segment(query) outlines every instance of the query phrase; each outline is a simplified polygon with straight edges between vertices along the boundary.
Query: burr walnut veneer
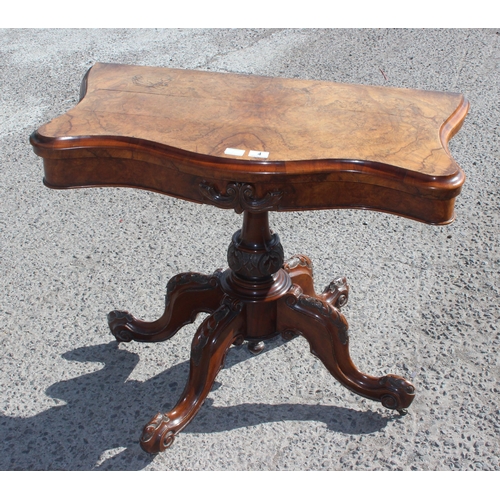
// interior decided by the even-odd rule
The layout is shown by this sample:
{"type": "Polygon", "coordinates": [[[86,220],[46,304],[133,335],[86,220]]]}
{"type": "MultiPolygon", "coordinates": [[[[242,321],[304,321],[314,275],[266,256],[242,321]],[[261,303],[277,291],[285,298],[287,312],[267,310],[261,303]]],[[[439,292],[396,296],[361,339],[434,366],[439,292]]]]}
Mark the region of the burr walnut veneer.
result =
{"type": "Polygon", "coordinates": [[[148,452],[159,452],[171,445],[176,435],[192,420],[208,393],[231,345],[247,341],[252,352],[260,352],[264,340],[280,334],[287,338],[301,334],[334,377],[352,391],[403,413],[414,399],[414,387],[399,375],[370,376],[360,372],[349,357],[347,321],[339,309],[347,302],[348,288],[345,278],[336,278],[320,294],[314,290],[311,260],[300,254],[286,261],[278,236],[269,229],[268,211],[355,208],[378,210],[433,224],[449,224],[454,218],[454,201],[466,178],[449,153],[447,142],[459,130],[468,110],[468,103],[461,94],[183,70],[96,63],[83,78],[79,105],[32,133],[31,142],[37,155],[43,157],[46,186],[53,188],[119,186],[145,189],[188,200],[243,212],[243,227],[233,235],[228,251],[228,269],[211,274],[185,273],[172,277],[167,286],[165,313],[156,322],[144,322],[123,311],[112,311],[107,317],[112,332],[118,341],[156,342],[166,340],[202,312],[208,313],[192,341],[189,382],[173,411],[156,414],[144,429],[140,444],[148,452]]]}

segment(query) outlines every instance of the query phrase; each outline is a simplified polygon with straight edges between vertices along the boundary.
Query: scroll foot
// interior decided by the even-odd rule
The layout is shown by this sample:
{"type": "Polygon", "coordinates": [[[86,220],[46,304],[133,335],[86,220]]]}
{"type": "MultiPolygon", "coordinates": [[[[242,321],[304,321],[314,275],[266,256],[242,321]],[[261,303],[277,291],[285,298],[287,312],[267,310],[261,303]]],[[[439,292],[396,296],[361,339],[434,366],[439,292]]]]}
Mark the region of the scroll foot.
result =
{"type": "Polygon", "coordinates": [[[349,352],[348,323],[338,309],[325,300],[304,294],[301,288],[297,286],[293,286],[289,294],[280,299],[278,317],[280,331],[294,331],[299,333],[309,342],[312,353],[322,361],[325,366],[338,381],[353,392],[362,396],[381,402],[384,407],[395,410],[403,410],[409,406],[413,400],[415,391],[414,386],[401,377],[392,374],[381,377],[374,377],[360,372],[351,360],[349,352]]]}
{"type": "Polygon", "coordinates": [[[401,411],[406,411],[406,409],[411,403],[414,397],[415,389],[413,385],[400,376],[390,374],[380,378],[378,380],[379,385],[384,388],[384,394],[379,398],[383,406],[389,409],[397,410],[402,415],[401,411]]]}
{"type": "Polygon", "coordinates": [[[165,311],[161,318],[152,322],[146,322],[136,318],[126,311],[113,311],[108,314],[108,323],[112,333],[119,342],[129,342],[133,340],[141,342],[157,342],[169,339],[183,326],[194,321],[198,313],[203,312],[211,313],[218,307],[223,296],[220,286],[220,270],[216,270],[212,275],[206,275],[195,273],[183,273],[175,276],[168,282],[165,303],[165,311]]]}
{"type": "Polygon", "coordinates": [[[158,413],[144,428],[140,443],[142,448],[148,453],[158,453],[171,446],[177,434],[193,419],[205,400],[219,371],[222,367],[227,350],[238,337],[243,324],[244,316],[240,313],[242,309],[242,303],[225,296],[220,307],[204,320],[198,329],[193,340],[191,348],[190,371],[188,382],[179,401],[173,410],[165,414],[158,413]]]}
{"type": "Polygon", "coordinates": [[[170,420],[167,414],[157,413],[144,428],[141,438],[141,447],[146,451],[150,453],[157,453],[170,447],[173,443],[175,439],[175,436],[172,430],[169,430],[169,426],[170,420]],[[155,437],[154,443],[157,443],[157,448],[146,449],[146,444],[150,442],[153,438],[155,437]]]}
{"type": "Polygon", "coordinates": [[[346,305],[348,301],[349,289],[346,278],[344,277],[338,277],[333,280],[325,289],[319,297],[326,302],[334,306],[334,307],[341,308],[346,305]]]}

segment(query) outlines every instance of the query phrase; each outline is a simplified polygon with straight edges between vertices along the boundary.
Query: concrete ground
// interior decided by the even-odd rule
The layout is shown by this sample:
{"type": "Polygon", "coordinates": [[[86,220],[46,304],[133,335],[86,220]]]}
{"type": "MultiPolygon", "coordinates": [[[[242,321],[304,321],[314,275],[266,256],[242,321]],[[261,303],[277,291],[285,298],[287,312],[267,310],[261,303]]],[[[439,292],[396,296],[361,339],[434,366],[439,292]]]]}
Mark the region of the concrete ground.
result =
{"type": "Polygon", "coordinates": [[[1,232],[0,369],[0,470],[50,470],[499,470],[500,442],[499,221],[500,30],[131,30],[0,30],[0,228],[1,232]],[[116,345],[107,328],[106,313],[122,308],[151,321],[162,313],[165,285],[171,276],[188,270],[208,273],[226,265],[225,255],[232,233],[240,227],[241,215],[209,206],[201,206],[152,193],[128,189],[49,190],[42,185],[42,160],[34,154],[28,140],[31,131],[77,104],[81,78],[96,61],[185,68],[460,92],[468,98],[472,107],[462,129],[450,143],[452,154],[468,177],[456,205],[457,220],[450,226],[435,227],[389,215],[365,211],[325,211],[270,214],[272,227],[280,235],[287,256],[303,252],[313,259],[319,289],[337,275],[346,275],[351,287],[350,302],[345,311],[350,327],[352,357],[360,369],[376,376],[395,372],[414,382],[418,392],[408,415],[401,419],[379,404],[351,394],[338,383],[310,353],[306,340],[270,341],[262,354],[253,357],[244,346],[232,348],[204,407],[167,452],[152,457],[141,451],[138,442],[143,425],[157,412],[174,406],[187,378],[189,347],[196,325],[186,327],[168,343],[116,345]]]}

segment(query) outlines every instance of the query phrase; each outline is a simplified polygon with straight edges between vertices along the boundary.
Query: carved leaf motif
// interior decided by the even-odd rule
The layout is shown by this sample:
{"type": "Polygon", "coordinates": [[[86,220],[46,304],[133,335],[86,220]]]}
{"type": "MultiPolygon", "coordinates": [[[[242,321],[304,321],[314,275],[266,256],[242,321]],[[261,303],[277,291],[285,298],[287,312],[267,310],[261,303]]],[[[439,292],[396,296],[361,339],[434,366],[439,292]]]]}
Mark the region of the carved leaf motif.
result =
{"type": "Polygon", "coordinates": [[[270,210],[277,206],[283,195],[283,191],[276,191],[268,192],[262,199],[256,199],[254,186],[250,184],[231,182],[226,187],[226,193],[222,194],[213,186],[205,182],[201,182],[198,186],[203,197],[219,208],[233,208],[237,214],[245,211],[260,212],[270,210]]]}
{"type": "Polygon", "coordinates": [[[294,255],[294,256],[287,260],[284,265],[287,269],[291,270],[295,269],[300,266],[301,267],[305,267],[310,270],[312,271],[313,269],[311,261],[306,257],[302,255],[294,255]]]}
{"type": "Polygon", "coordinates": [[[227,318],[231,311],[237,311],[241,310],[242,304],[238,301],[233,301],[227,297],[226,297],[219,308],[207,318],[206,322],[202,325],[200,327],[192,341],[191,352],[191,359],[196,366],[199,366],[202,357],[202,353],[209,340],[219,326],[221,322],[227,318]]]}
{"type": "Polygon", "coordinates": [[[229,266],[233,272],[247,277],[258,278],[269,276],[280,270],[283,264],[284,256],[283,248],[277,234],[273,234],[272,239],[267,247],[265,251],[254,252],[239,248],[240,243],[239,238],[241,231],[237,231],[234,235],[227,254],[229,266]]]}
{"type": "Polygon", "coordinates": [[[178,274],[171,278],[167,284],[165,300],[165,305],[167,306],[175,289],[178,287],[188,284],[190,285],[192,289],[203,290],[218,287],[218,282],[221,272],[220,270],[216,270],[212,275],[206,275],[198,273],[190,272],[178,274]]]}

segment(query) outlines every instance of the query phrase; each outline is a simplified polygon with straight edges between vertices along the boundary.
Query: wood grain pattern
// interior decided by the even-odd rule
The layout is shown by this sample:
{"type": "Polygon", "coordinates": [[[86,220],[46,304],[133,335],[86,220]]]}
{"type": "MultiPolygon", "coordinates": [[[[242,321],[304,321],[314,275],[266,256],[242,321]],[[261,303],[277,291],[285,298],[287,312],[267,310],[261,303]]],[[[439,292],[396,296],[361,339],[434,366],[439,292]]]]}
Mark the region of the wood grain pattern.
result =
{"type": "Polygon", "coordinates": [[[262,198],[272,191],[284,192],[274,210],[293,210],[339,208],[366,208],[385,211],[431,223],[446,223],[452,221],[454,200],[466,178],[448,151],[448,141],[459,129],[468,111],[468,102],[460,94],[300,80],[97,63],[88,73],[82,85],[82,100],[75,108],[40,128],[30,137],[36,153],[44,158],[45,180],[50,187],[127,186],[148,189],[200,203],[208,202],[198,188],[202,182],[224,194],[229,183],[252,183],[256,198],[262,198]],[[250,150],[270,152],[267,160],[257,160],[248,156],[250,150]],[[225,154],[226,147],[245,150],[242,158],[225,154]]]}

